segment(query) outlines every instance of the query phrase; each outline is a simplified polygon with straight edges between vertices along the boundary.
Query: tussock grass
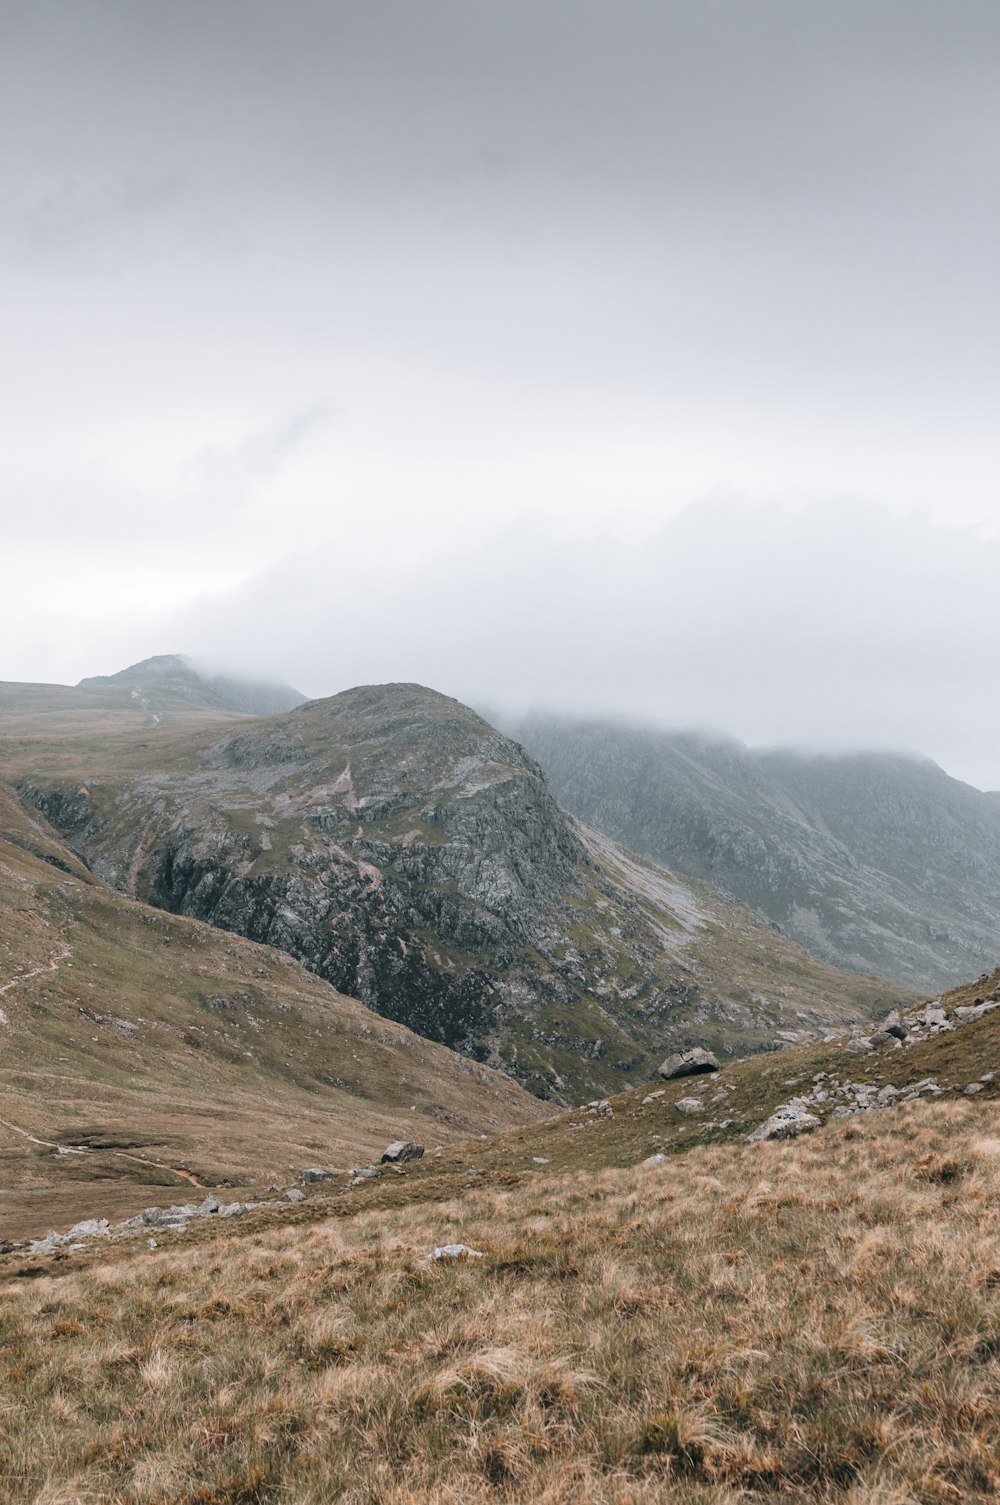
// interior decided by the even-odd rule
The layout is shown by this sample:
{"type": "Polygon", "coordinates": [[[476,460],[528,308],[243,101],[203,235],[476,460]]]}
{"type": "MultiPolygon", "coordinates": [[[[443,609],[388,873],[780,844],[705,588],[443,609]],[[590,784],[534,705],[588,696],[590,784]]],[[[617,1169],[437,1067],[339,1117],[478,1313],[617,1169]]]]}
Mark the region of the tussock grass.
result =
{"type": "Polygon", "coordinates": [[[470,1186],[464,1195],[292,1226],[222,1231],[188,1249],[121,1255],[77,1273],[10,1282],[0,1289],[0,1475],[4,1501],[51,1505],[273,1505],[536,1501],[551,1505],[639,1505],[662,1500],[711,1505],[755,1498],[868,1505],[938,1505],[995,1498],[1000,1490],[1000,1106],[967,1102],[918,1104],[786,1144],[702,1147],[655,1168],[559,1173],[508,1188],[470,1186]],[[484,1252],[481,1261],[434,1263],[432,1246],[455,1239],[484,1252]],[[954,1175],[924,1175],[918,1167],[949,1164],[954,1175]]]}

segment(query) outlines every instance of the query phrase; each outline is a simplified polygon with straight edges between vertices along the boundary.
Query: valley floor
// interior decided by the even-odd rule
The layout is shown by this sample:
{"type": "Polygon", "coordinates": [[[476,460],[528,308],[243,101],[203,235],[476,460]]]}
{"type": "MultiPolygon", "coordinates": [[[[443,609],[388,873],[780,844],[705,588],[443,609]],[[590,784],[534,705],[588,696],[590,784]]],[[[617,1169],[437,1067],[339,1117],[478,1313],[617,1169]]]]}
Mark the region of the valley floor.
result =
{"type": "Polygon", "coordinates": [[[912,1104],[845,1120],[789,1143],[702,1145],[658,1164],[597,1171],[539,1169],[532,1177],[445,1179],[432,1199],[412,1199],[419,1178],[397,1178],[399,1204],[343,1211],[336,1199],[271,1210],[239,1228],[211,1225],[167,1250],[108,1248],[74,1262],[45,1261],[0,1275],[0,1476],[10,1505],[196,1505],[416,1505],[425,1502],[539,1501],[549,1505],[635,1505],[662,1500],[719,1505],[741,1499],[932,1505],[997,1498],[1000,1477],[1000,1102],[984,1097],[912,1104]],[[483,1256],[434,1261],[435,1246],[462,1242],[483,1256]]]}

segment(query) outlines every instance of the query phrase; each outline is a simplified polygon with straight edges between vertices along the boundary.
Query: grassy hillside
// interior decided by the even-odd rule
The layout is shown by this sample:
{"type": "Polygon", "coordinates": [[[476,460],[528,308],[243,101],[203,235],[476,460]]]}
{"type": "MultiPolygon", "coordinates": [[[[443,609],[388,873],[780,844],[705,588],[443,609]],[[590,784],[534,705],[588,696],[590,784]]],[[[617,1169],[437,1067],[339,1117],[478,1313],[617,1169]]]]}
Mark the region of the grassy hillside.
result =
{"type": "MultiPolygon", "coordinates": [[[[746,1498],[857,1505],[938,1505],[995,1499],[1000,1488],[1000,1265],[1000,1103],[988,1093],[865,1113],[789,1143],[699,1145],[656,1165],[558,1171],[553,1164],[467,1175],[471,1160],[374,1187],[383,1204],[317,1197],[296,1208],[271,1209],[239,1227],[205,1224],[166,1250],[116,1245],[79,1257],[0,1263],[5,1408],[0,1426],[0,1465],[11,1504],[98,1499],[122,1505],[289,1505],[514,1501],[606,1505],[729,1505],[746,1498]],[[434,1261],[434,1247],[457,1240],[483,1257],[434,1261]]],[[[919,1071],[962,1043],[959,1078],[996,1060],[994,1015],[902,1052],[919,1071]]],[[[615,1147],[605,1138],[606,1161],[646,1151],[646,1136],[621,1099],[614,1107],[615,1147]]],[[[569,1117],[541,1128],[545,1152],[588,1134],[569,1117]]],[[[800,1074],[814,1061],[800,1048],[782,1059],[800,1074]]]]}
{"type": "Polygon", "coordinates": [[[307,1165],[348,1165],[368,1158],[401,1134],[434,1145],[537,1118],[546,1110],[507,1078],[456,1056],[340,995],[281,953],[130,901],[98,881],[0,788],[0,1240],[89,1216],[122,1214],[185,1192],[192,1178],[205,1186],[286,1183],[307,1165]]]}

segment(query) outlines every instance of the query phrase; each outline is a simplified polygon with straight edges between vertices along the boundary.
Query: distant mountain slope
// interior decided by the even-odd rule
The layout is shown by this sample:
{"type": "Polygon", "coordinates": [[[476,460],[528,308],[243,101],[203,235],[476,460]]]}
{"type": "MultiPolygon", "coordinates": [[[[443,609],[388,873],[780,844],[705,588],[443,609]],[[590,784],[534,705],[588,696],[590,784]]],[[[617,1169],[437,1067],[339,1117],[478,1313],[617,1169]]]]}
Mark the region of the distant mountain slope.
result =
{"type": "Polygon", "coordinates": [[[126,690],[154,715],[170,714],[180,704],[187,707],[255,715],[270,715],[290,710],[303,703],[306,697],[290,686],[244,679],[202,671],[183,655],[156,655],[109,676],[93,676],[80,681],[76,689],[122,688],[126,690]]]}
{"type": "Polygon", "coordinates": [[[578,826],[558,807],[535,761],[469,709],[419,685],[361,687],[247,727],[157,728],[139,743],[122,738],[111,715],[104,736],[53,735],[48,717],[39,716],[32,739],[24,722],[0,767],[101,877],[138,898],[286,950],[336,987],[421,1033],[510,1071],[534,1091],[567,1100],[604,1092],[653,1067],[671,1043],[704,1043],[729,1054],[765,1047],[891,1006],[906,990],[836,971],[812,958],[746,910],[700,884],[685,883],[578,826]]]}
{"type": "Polygon", "coordinates": [[[814,954],[839,966],[881,973],[918,988],[935,989],[994,965],[1000,952],[1000,800],[952,779],[930,761],[888,754],[825,756],[750,751],[738,742],[594,720],[570,720],[535,715],[518,727],[518,735],[541,762],[560,801],[576,815],[633,848],[682,871],[716,883],[764,913],[814,954]]]}
{"type": "Polygon", "coordinates": [[[131,902],[92,876],[46,827],[0,786],[0,1240],[26,1221],[44,1193],[45,1218],[86,1216],[98,1200],[102,1213],[175,1198],[186,1190],[185,1171],[206,1185],[286,1183],[306,1166],[346,1166],[366,1160],[402,1134],[433,1145],[537,1119],[546,1110],[510,1079],[455,1055],[341,995],[284,955],[206,926],[131,902]]]}

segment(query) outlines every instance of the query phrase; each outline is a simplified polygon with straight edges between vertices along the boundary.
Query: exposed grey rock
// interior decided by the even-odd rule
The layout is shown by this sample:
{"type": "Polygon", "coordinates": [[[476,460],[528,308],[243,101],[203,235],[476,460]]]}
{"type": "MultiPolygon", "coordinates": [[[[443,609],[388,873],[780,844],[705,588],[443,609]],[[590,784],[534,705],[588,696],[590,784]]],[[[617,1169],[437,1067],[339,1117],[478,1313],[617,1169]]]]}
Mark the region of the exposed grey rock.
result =
{"type": "Polygon", "coordinates": [[[821,1126],[822,1120],[817,1116],[801,1109],[787,1108],[780,1108],[745,1139],[748,1144],[763,1141],[788,1139],[821,1126]]]}
{"type": "Polygon", "coordinates": [[[425,1151],[424,1146],[413,1142],[402,1140],[398,1140],[391,1143],[382,1154],[381,1159],[382,1163],[399,1163],[423,1157],[425,1151]]]}
{"type": "Polygon", "coordinates": [[[338,1173],[334,1171],[326,1170],[312,1167],[304,1169],[300,1176],[300,1180],[305,1184],[322,1182],[335,1179],[338,1173]]]}
{"type": "Polygon", "coordinates": [[[237,1201],[232,1203],[221,1206],[219,1210],[219,1217],[224,1219],[240,1215],[247,1209],[239,1202],[237,1201]]]}
{"type": "Polygon", "coordinates": [[[689,1115],[696,1114],[704,1111],[704,1105],[702,1101],[696,1098],[687,1097],[678,1100],[675,1106],[676,1110],[684,1114],[689,1115]]]}
{"type": "Polygon", "coordinates": [[[94,1218],[79,1222],[71,1228],[65,1236],[66,1240],[82,1239],[92,1237],[106,1237],[110,1230],[110,1224],[107,1219],[99,1218],[94,1218]]]}
{"type": "Polygon", "coordinates": [[[688,1050],[670,1055],[664,1061],[658,1070],[658,1074],[665,1079],[674,1079],[705,1072],[715,1072],[721,1069],[719,1061],[711,1052],[701,1048],[693,1048],[688,1050]]]}
{"type": "Polygon", "coordinates": [[[208,1194],[199,1207],[197,1215],[211,1215],[220,1211],[221,1205],[218,1199],[214,1195],[208,1194]]]}
{"type": "Polygon", "coordinates": [[[848,1040],[844,1047],[845,1052],[860,1054],[866,1054],[870,1053],[873,1047],[870,1038],[859,1036],[848,1040]]]}
{"type": "Polygon", "coordinates": [[[457,1243],[436,1247],[433,1252],[433,1259],[438,1260],[479,1259],[483,1258],[482,1251],[477,1251],[462,1243],[457,1243]]]}
{"type": "Polygon", "coordinates": [[[969,1096],[973,1096],[984,1090],[982,1082],[970,1082],[964,1089],[964,1095],[969,1096]]]}
{"type": "Polygon", "coordinates": [[[30,1242],[30,1251],[35,1254],[54,1252],[64,1243],[64,1239],[54,1231],[50,1230],[43,1238],[30,1242]]]}
{"type": "Polygon", "coordinates": [[[305,1195],[298,1187],[289,1187],[281,1195],[279,1200],[284,1203],[297,1203],[306,1200],[305,1195]]]}
{"type": "Polygon", "coordinates": [[[656,1166],[664,1163],[668,1159],[667,1155],[662,1152],[656,1152],[644,1160],[642,1164],[646,1166],[656,1166]]]}
{"type": "Polygon", "coordinates": [[[642,1100],[642,1106],[646,1106],[651,1104],[665,1095],[666,1089],[661,1089],[648,1093],[642,1100]]]}

